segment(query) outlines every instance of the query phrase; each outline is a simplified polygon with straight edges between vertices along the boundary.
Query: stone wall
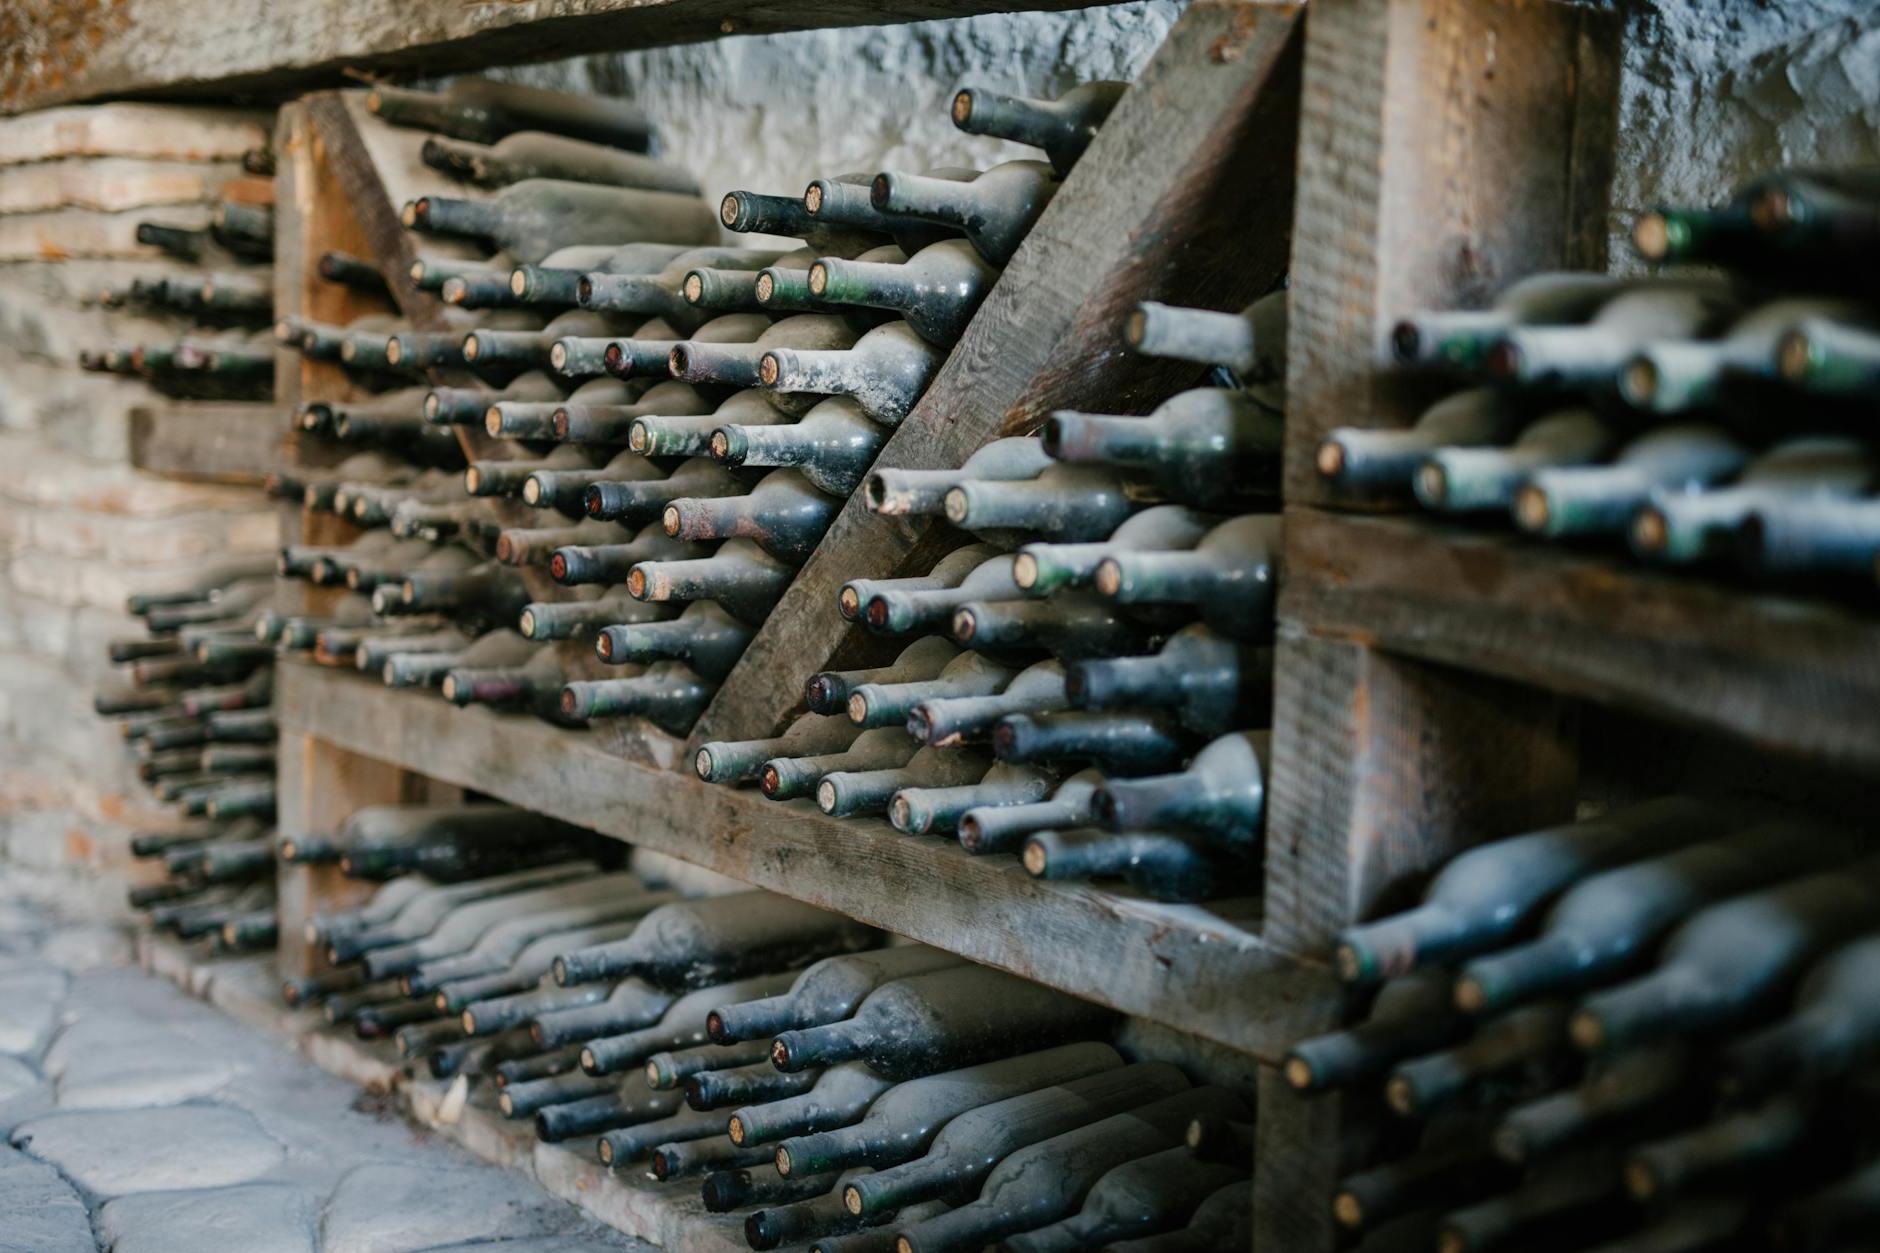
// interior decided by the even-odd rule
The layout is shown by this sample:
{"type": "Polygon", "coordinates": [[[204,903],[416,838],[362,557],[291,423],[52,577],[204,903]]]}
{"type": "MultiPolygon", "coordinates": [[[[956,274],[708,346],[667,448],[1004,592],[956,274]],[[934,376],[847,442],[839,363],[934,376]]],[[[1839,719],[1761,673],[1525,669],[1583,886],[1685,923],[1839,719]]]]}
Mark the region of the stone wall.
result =
{"type": "MultiPolygon", "coordinates": [[[[203,196],[239,171],[239,146],[264,136],[263,122],[247,117],[213,140],[191,126],[194,112],[115,108],[65,110],[57,142],[92,149],[85,155],[9,142],[26,159],[0,167],[8,187],[57,186],[53,199],[13,197],[0,204],[0,238],[39,242],[0,255],[0,606],[0,854],[22,878],[52,892],[86,884],[99,911],[122,907],[115,874],[129,869],[124,847],[131,831],[173,822],[136,779],[115,725],[91,713],[92,689],[113,681],[104,646],[113,637],[141,634],[122,609],[127,592],[186,582],[201,560],[232,551],[264,551],[277,543],[275,514],[252,490],[160,480],[128,465],[130,410],[168,403],[141,381],[79,371],[76,354],[113,343],[173,341],[188,320],[99,306],[97,291],[132,277],[188,272],[151,249],[118,244],[128,219],[203,216],[203,196]],[[195,163],[203,177],[178,181],[177,168],[195,163]]],[[[0,122],[16,131],[55,132],[31,117],[0,122]]]]}

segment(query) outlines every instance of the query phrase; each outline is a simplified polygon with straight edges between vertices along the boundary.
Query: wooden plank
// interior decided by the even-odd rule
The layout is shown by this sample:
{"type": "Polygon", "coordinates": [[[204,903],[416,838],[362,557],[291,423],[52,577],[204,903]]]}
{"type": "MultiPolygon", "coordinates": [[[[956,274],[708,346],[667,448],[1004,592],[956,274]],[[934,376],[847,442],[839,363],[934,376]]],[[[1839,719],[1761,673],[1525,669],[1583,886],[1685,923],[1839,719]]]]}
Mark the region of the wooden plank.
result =
{"type": "MultiPolygon", "coordinates": [[[[1143,361],[1122,349],[1119,331],[1127,311],[1144,298],[1233,309],[1272,287],[1286,267],[1301,12],[1296,6],[1201,1],[1188,9],[1094,140],[1015,257],[918,405],[883,447],[878,466],[950,468],[991,438],[1036,428],[1057,407],[1140,413],[1197,376],[1196,370],[1143,361]]],[[[867,512],[859,493],[850,499],[698,723],[692,741],[769,735],[789,715],[809,675],[832,664],[854,664],[884,643],[845,627],[835,612],[836,591],[845,580],[926,568],[946,528],[934,519],[887,519],[867,512]]]]}
{"type": "Polygon", "coordinates": [[[1872,774],[1880,772],[1880,729],[1872,715],[1880,700],[1880,626],[1869,612],[1828,602],[1774,594],[1638,567],[1621,554],[1595,554],[1528,542],[1500,532],[1463,530],[1418,519],[1357,518],[1297,509],[1287,517],[1289,579],[1280,602],[1282,617],[1373,642],[1377,647],[1477,670],[1741,736],[1754,745],[1872,774]]]}
{"type": "MultiPolygon", "coordinates": [[[[192,161],[238,161],[244,151],[267,143],[267,115],[260,111],[188,106],[113,103],[100,105],[48,109],[0,121],[0,166],[45,161],[63,157],[130,157],[192,161]]],[[[7,29],[8,18],[0,14],[0,65],[22,47],[7,29]]],[[[54,73],[71,64],[68,51],[63,50],[41,72],[54,73]]],[[[197,22],[196,39],[202,43],[201,14],[177,13],[178,19],[197,22]]]]}
{"type": "Polygon", "coordinates": [[[285,732],[318,738],[358,754],[466,787],[859,919],[1168,1026],[1272,1060],[1299,1032],[1301,1006],[1321,981],[1315,972],[1275,956],[1259,936],[1258,904],[1244,900],[1173,906],[1089,887],[1033,881],[1010,856],[974,858],[952,843],[909,838],[878,822],[828,819],[806,802],[772,803],[753,791],[708,786],[687,775],[657,771],[611,755],[586,736],[528,718],[452,707],[431,695],[387,689],[359,676],[284,661],[277,671],[277,713],[285,732]]]}
{"type": "Polygon", "coordinates": [[[502,65],[699,41],[726,35],[905,22],[982,13],[1083,8],[1089,0],[802,0],[787,4],[724,0],[513,0],[500,4],[466,4],[453,0],[310,0],[287,7],[267,0],[226,0],[210,12],[164,0],[115,0],[111,3],[0,10],[0,111],[15,112],[104,96],[197,98],[229,93],[277,97],[338,83],[359,72],[432,76],[502,65]]]}
{"type": "Polygon", "coordinates": [[[258,485],[268,473],[284,465],[287,425],[278,406],[234,403],[181,403],[160,407],[140,407],[130,411],[130,457],[133,467],[167,477],[258,485]]]}
{"type": "Polygon", "coordinates": [[[1431,398],[1427,388],[1377,368],[1390,321],[1413,308],[1483,307],[1505,284],[1527,273],[1566,266],[1604,269],[1605,211],[1616,125],[1619,22],[1613,13],[1529,0],[1330,0],[1312,5],[1300,123],[1298,196],[1289,310],[1286,498],[1295,503],[1323,503],[1332,496],[1312,466],[1313,453],[1332,426],[1406,426],[1431,398]]]}

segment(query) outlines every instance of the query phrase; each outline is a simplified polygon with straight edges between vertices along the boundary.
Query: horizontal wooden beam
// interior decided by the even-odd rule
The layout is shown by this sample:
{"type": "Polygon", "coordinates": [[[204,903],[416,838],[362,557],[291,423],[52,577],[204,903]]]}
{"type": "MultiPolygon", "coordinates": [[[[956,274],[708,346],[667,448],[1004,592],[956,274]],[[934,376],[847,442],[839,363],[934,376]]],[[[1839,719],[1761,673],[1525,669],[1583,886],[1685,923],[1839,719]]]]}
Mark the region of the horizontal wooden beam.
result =
{"type": "Polygon", "coordinates": [[[232,95],[273,98],[340,83],[357,74],[431,76],[483,67],[707,40],[720,36],[958,17],[982,13],[1086,7],[1090,0],[798,0],[784,5],[743,0],[518,0],[502,3],[465,3],[460,0],[226,0],[210,9],[168,0],[118,0],[110,4],[32,6],[10,18],[0,13],[0,111],[14,112],[107,97],[225,99],[232,95]]]}
{"type": "Polygon", "coordinates": [[[1323,976],[1309,967],[1277,956],[1260,940],[1257,902],[1245,900],[1173,906],[1091,887],[1034,881],[1011,856],[973,857],[951,842],[907,837],[878,821],[828,819],[807,802],[771,803],[753,791],[706,785],[686,775],[653,770],[606,752],[591,735],[555,728],[531,718],[450,706],[430,694],[391,690],[353,674],[286,662],[277,671],[277,715],[285,732],[298,733],[447,782],[455,783],[816,905],[1267,1060],[1275,1059],[1297,1034],[1302,1008],[1322,999],[1323,976]]]}
{"type": "Polygon", "coordinates": [[[178,403],[170,406],[134,408],[130,413],[130,460],[136,468],[172,478],[258,485],[270,473],[285,465],[288,424],[283,408],[270,404],[216,403],[178,403]]]}
{"type": "Polygon", "coordinates": [[[1880,624],[1869,614],[1823,600],[1769,594],[1700,577],[1665,574],[1639,567],[1620,554],[1597,555],[1411,519],[1340,516],[1296,507],[1286,515],[1288,567],[1280,604],[1281,620],[1385,649],[1725,732],[1777,751],[1880,774],[1880,624]]]}

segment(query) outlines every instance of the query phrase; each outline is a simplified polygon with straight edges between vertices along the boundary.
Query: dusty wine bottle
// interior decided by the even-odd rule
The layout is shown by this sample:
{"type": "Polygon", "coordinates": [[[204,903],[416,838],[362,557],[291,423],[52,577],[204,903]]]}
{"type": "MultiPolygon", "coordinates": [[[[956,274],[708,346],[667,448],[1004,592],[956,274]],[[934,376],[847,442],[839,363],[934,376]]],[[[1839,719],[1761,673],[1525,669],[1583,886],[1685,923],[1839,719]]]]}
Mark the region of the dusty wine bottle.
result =
{"type": "Polygon", "coordinates": [[[1263,824],[1266,765],[1270,752],[1270,732],[1237,732],[1214,740],[1199,751],[1184,771],[1175,774],[1107,781],[1092,798],[1092,811],[1098,822],[1111,831],[1156,830],[1170,827],[1202,834],[1215,847],[1248,850],[1257,845],[1263,824]]]}
{"type": "Polygon", "coordinates": [[[505,270],[511,299],[524,305],[567,306],[578,304],[582,277],[592,274],[638,276],[656,274],[682,257],[701,251],[716,256],[716,249],[696,250],[684,244],[638,242],[612,247],[604,245],[579,246],[558,250],[536,264],[513,265],[505,270]],[[594,257],[598,251],[599,259],[583,264],[575,264],[577,257],[594,257]],[[560,264],[558,258],[568,258],[569,264],[560,264]]]}
{"type": "Polygon", "coordinates": [[[513,131],[490,143],[451,139],[435,135],[426,138],[419,154],[426,165],[481,187],[497,188],[528,179],[551,179],[692,194],[700,191],[695,177],[684,167],[605,144],[539,131],[513,131]]]}
{"type": "Polygon", "coordinates": [[[1782,1086],[1810,1088],[1845,1076],[1880,1054],[1880,983],[1875,980],[1873,961],[1880,943],[1869,938],[1848,944],[1819,962],[1800,987],[1795,1006],[1784,1020],[1726,1048],[1722,1064],[1732,1094],[1764,1094],[1782,1086]]]}
{"type": "Polygon", "coordinates": [[[1529,386],[1615,389],[1626,362],[1643,343],[1655,340],[1708,337],[1731,320],[1739,310],[1727,287],[1711,280],[1651,281],[1630,287],[1604,303],[1587,323],[1571,326],[1519,326],[1507,329],[1487,354],[1483,365],[1492,377],[1529,386]]]}
{"type": "Polygon", "coordinates": [[[1542,467],[1516,493],[1511,511],[1515,522],[1527,533],[1550,538],[1623,533],[1635,512],[1656,492],[1687,494],[1736,474],[1748,459],[1750,453],[1720,428],[1693,424],[1658,428],[1629,443],[1610,466],[1542,467]]]}
{"type": "Polygon", "coordinates": [[[872,684],[883,685],[919,682],[935,677],[961,653],[951,643],[935,636],[928,636],[907,645],[890,665],[847,671],[824,671],[811,676],[805,683],[805,702],[811,712],[819,714],[839,714],[848,711],[850,695],[858,688],[872,684]]]}
{"type": "Polygon", "coordinates": [[[1048,829],[1081,827],[1091,823],[1091,799],[1103,777],[1095,770],[1083,770],[1059,783],[1047,799],[1020,804],[972,808],[960,816],[958,827],[960,844],[969,852],[977,854],[1018,851],[1030,834],[1048,829]]]}
{"type": "Polygon", "coordinates": [[[1288,308],[1286,291],[1282,289],[1266,294],[1238,313],[1226,313],[1147,302],[1139,303],[1124,322],[1123,339],[1132,349],[1145,356],[1224,366],[1246,383],[1284,379],[1288,308]]]}
{"type": "Polygon", "coordinates": [[[870,200],[878,211],[893,216],[909,216],[946,225],[960,231],[990,264],[1004,267],[1057,192],[1061,182],[1050,166],[1041,162],[1021,160],[996,165],[965,181],[885,171],[876,175],[870,186],[870,200]]]}
{"type": "Polygon", "coordinates": [[[406,227],[423,232],[479,238],[500,246],[515,262],[536,264],[559,248],[575,245],[617,243],[623,233],[645,242],[707,244],[717,238],[717,225],[710,207],[693,195],[535,179],[510,184],[486,199],[473,201],[425,195],[406,204],[400,216],[406,227]]]}
{"type": "Polygon", "coordinates": [[[1269,718],[1273,667],[1272,648],[1249,646],[1226,638],[1204,624],[1195,622],[1172,635],[1154,655],[1078,660],[1066,665],[1066,691],[1072,708],[1094,710],[1149,707],[1173,711],[1188,729],[1202,735],[1217,736],[1236,726],[1262,726],[1269,718]]]}
{"type": "Polygon", "coordinates": [[[883,425],[894,426],[907,416],[940,367],[945,354],[919,337],[905,321],[891,321],[868,331],[846,349],[809,349],[779,348],[764,351],[758,362],[758,384],[774,392],[852,396],[868,416],[883,425]]]}
{"type": "Polygon", "coordinates": [[[1416,469],[1413,485],[1418,500],[1428,509],[1450,513],[1507,509],[1527,476],[1543,468],[1587,465],[1605,456],[1615,440],[1614,432],[1589,409],[1564,409],[1533,422],[1507,447],[1446,447],[1429,454],[1416,469]]]}
{"type": "Polygon", "coordinates": [[[653,1021],[611,1034],[588,1038],[580,1049],[581,1068],[595,1075],[643,1067],[656,1054],[699,1047],[709,1042],[706,1025],[708,1008],[729,998],[770,995],[788,987],[792,980],[790,972],[772,972],[716,986],[697,989],[674,1001],[653,1021]]]}
{"type": "Polygon", "coordinates": [[[1313,464],[1320,476],[1347,492],[1409,495],[1413,490],[1417,468],[1438,450],[1499,447],[1513,438],[1526,414],[1506,392],[1490,388],[1476,388],[1452,393],[1423,411],[1412,426],[1402,429],[1334,428],[1316,450],[1313,464]]]}
{"type": "Polygon", "coordinates": [[[1059,175],[1068,173],[1127,90],[1127,82],[1097,81],[1080,84],[1052,101],[1008,95],[975,86],[963,86],[954,93],[950,112],[956,126],[964,132],[1002,138],[1044,150],[1059,175]]]}
{"type": "MultiPolygon", "coordinates": [[[[896,1085],[891,1080],[882,1078],[861,1062],[849,1062],[819,1070],[802,1072],[818,1076],[812,1088],[795,1096],[742,1107],[731,1113],[727,1125],[730,1138],[740,1145],[772,1142],[793,1136],[803,1136],[856,1123],[877,1097],[896,1085]]],[[[806,1171],[797,1177],[824,1178],[806,1171]]]]}
{"type": "Polygon", "coordinates": [[[990,767],[978,782],[953,786],[922,786],[902,788],[891,799],[888,810],[891,824],[904,833],[946,835],[956,833],[961,816],[972,809],[1026,804],[1043,799],[1056,781],[1055,773],[1040,767],[999,763],[990,767]]]}
{"type": "Polygon", "coordinates": [[[1072,591],[1047,600],[967,601],[954,611],[950,625],[954,640],[967,649],[982,650],[1043,649],[1065,660],[1147,651],[1157,642],[1157,634],[1139,619],[1124,616],[1107,601],[1091,593],[1072,591]]]}
{"type": "Polygon", "coordinates": [[[1105,540],[1078,544],[1029,543],[1020,548],[1013,567],[1014,582],[1031,597],[1042,597],[1064,588],[1090,585],[1102,560],[1114,552],[1131,551],[1163,552],[1191,550],[1220,519],[1176,505],[1161,505],[1131,515],[1105,540]]]}
{"type": "Polygon", "coordinates": [[[988,544],[975,544],[956,550],[940,560],[926,575],[902,579],[855,580],[845,585],[838,602],[856,605],[860,618],[879,634],[904,636],[924,627],[945,629],[958,607],[979,600],[995,603],[1018,598],[1021,594],[1014,577],[1015,558],[988,544]]]}
{"type": "Polygon", "coordinates": [[[1393,354],[1400,364],[1475,372],[1481,368],[1491,350],[1516,326],[1562,326],[1582,323],[1598,312],[1601,306],[1636,282],[1591,273],[1548,272],[1524,277],[1505,288],[1488,310],[1421,311],[1395,323],[1389,335],[1393,354]]]}
{"type": "Polygon", "coordinates": [[[799,716],[780,736],[748,741],[712,741],[701,746],[694,758],[695,772],[706,782],[737,784],[755,780],[768,760],[843,751],[852,743],[860,731],[843,717],[812,712],[799,716]]]}
{"type": "Polygon", "coordinates": [[[708,459],[695,457],[682,462],[670,475],[658,478],[656,465],[651,476],[638,475],[596,481],[585,490],[583,501],[586,513],[591,517],[638,525],[661,519],[665,506],[678,499],[696,499],[735,495],[746,489],[744,482],[727,470],[708,459]]]}
{"type": "Polygon", "coordinates": [[[1498,1085],[1540,1083],[1551,1088],[1566,1076],[1569,1053],[1566,1034],[1568,1007],[1564,1001],[1540,1001],[1484,1022],[1465,1043],[1397,1064],[1386,1082],[1385,1096],[1392,1109],[1401,1116],[1423,1118],[1486,1090],[1489,1100],[1502,1094],[1495,1091],[1498,1085]]]}
{"type": "Polygon", "coordinates": [[[812,297],[835,304],[863,306],[897,311],[917,334],[932,344],[944,347],[956,343],[1000,273],[966,240],[944,240],[931,245],[896,265],[824,256],[808,266],[807,286],[812,297]]]}
{"type": "Polygon", "coordinates": [[[663,520],[667,535],[690,541],[741,538],[749,539],[776,558],[794,566],[806,561],[842,504],[839,500],[819,490],[801,470],[785,467],[768,473],[748,494],[707,498],[680,498],[666,505],[663,520]]]}
{"type": "Polygon", "coordinates": [[[926,469],[876,468],[865,481],[864,499],[872,512],[896,516],[920,516],[944,514],[946,495],[952,488],[968,481],[1012,481],[1033,479],[1054,464],[1038,438],[1028,437],[1004,437],[981,447],[956,469],[926,469]]]}
{"type": "Polygon", "coordinates": [[[931,748],[921,748],[903,766],[869,771],[829,771],[817,782],[816,801],[823,813],[839,817],[885,813],[895,793],[906,787],[952,787],[979,780],[992,764],[990,758],[977,752],[945,752],[931,748]]]}
{"type": "Polygon", "coordinates": [[[1022,481],[966,479],[949,488],[944,495],[944,512],[948,523],[986,538],[1001,536],[1040,536],[1059,543],[1092,542],[1107,538],[1137,507],[1134,497],[1116,472],[1105,466],[1078,466],[1054,462],[1035,477],[1022,481]]]}
{"type": "Polygon", "coordinates": [[[786,590],[795,570],[751,541],[740,538],[725,541],[710,558],[684,561],[655,561],[638,563],[629,573],[626,587],[636,599],[657,602],[711,599],[746,622],[760,623],[786,590]]]}
{"type": "MultiPolygon", "coordinates": [[[[1200,1203],[1219,1189],[1233,1182],[1249,1183],[1246,1169],[1230,1163],[1198,1162],[1185,1146],[1176,1146],[1114,1165],[1094,1182],[1075,1213],[1048,1225],[1009,1236],[1004,1243],[1015,1253],[1068,1253],[1109,1244],[1123,1239],[1180,1227],[1200,1203]]],[[[1009,1186],[993,1204],[1004,1207],[1001,1225],[1023,1221],[1028,1227],[1043,1212],[1058,1212],[1077,1203],[1076,1184],[1097,1169],[1097,1163],[1082,1158],[1073,1165],[1076,1178],[1060,1178],[1034,1195],[1004,1203],[1009,1186]]],[[[1138,1151],[1141,1146],[1130,1137],[1119,1136],[1117,1143],[1138,1151]]]]}
{"type": "Polygon", "coordinates": [[[473,77],[455,80],[440,94],[377,85],[367,95],[366,106],[374,115],[395,125],[416,127],[479,142],[494,142],[516,131],[538,130],[632,151],[646,151],[652,136],[651,122],[638,106],[616,98],[560,92],[473,77]]]}
{"type": "Polygon", "coordinates": [[[627,442],[632,450],[646,457],[707,456],[711,454],[713,436],[721,427],[734,425],[746,430],[788,422],[790,417],[771,403],[770,394],[760,389],[744,389],[726,398],[711,413],[698,415],[650,415],[637,418],[630,425],[627,442]]]}
{"type": "Polygon", "coordinates": [[[1623,1051],[1589,1074],[1579,1086],[1523,1103],[1509,1110],[1494,1130],[1492,1141],[1496,1154],[1504,1161],[1518,1164],[1546,1157],[1569,1145],[1591,1141],[1634,1142],[1658,1125],[1684,1126],[1707,1113],[1715,1098],[1689,1047],[1673,1041],[1665,1045],[1623,1051]]]}
{"type": "Polygon", "coordinates": [[[709,450],[715,461],[728,466],[777,466],[795,468],[814,488],[832,497],[845,498],[859,485],[888,433],[864,414],[852,397],[838,396],[823,400],[795,423],[752,426],[730,424],[718,426],[710,438],[709,450]]]}
{"type": "Polygon", "coordinates": [[[688,983],[693,986],[737,975],[757,973],[813,958],[870,947],[879,941],[878,933],[841,917],[767,893],[748,892],[663,907],[650,916],[635,937],[613,946],[567,954],[554,964],[555,981],[563,986],[632,975],[664,983],[688,983]]]}
{"type": "Polygon", "coordinates": [[[596,651],[602,660],[613,664],[644,663],[664,659],[683,661],[693,672],[716,683],[731,671],[755,632],[710,601],[690,604],[679,617],[665,622],[607,626],[596,638],[596,651]]]}
{"type": "Polygon", "coordinates": [[[1294,1090],[1314,1092],[1349,1086],[1382,1073],[1399,1060],[1445,1046],[1464,1032],[1465,1023],[1453,1008],[1451,982],[1446,972],[1420,971],[1385,982],[1363,1024],[1303,1040],[1287,1052],[1281,1071],[1294,1090]]]}

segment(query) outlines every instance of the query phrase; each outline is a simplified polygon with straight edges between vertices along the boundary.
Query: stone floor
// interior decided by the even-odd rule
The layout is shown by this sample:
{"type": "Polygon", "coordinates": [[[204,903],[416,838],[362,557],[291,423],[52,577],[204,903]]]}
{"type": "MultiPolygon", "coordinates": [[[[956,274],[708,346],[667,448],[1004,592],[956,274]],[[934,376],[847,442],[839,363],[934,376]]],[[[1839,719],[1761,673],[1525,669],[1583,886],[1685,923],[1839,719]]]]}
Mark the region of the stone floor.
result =
{"type": "Polygon", "coordinates": [[[128,936],[114,928],[61,921],[12,893],[0,865],[0,1155],[0,1253],[409,1253],[474,1249],[481,1253],[646,1253],[651,1247],[597,1224],[523,1177],[489,1166],[375,1108],[371,1097],[318,1069],[275,1040],[132,966],[128,936]]]}

